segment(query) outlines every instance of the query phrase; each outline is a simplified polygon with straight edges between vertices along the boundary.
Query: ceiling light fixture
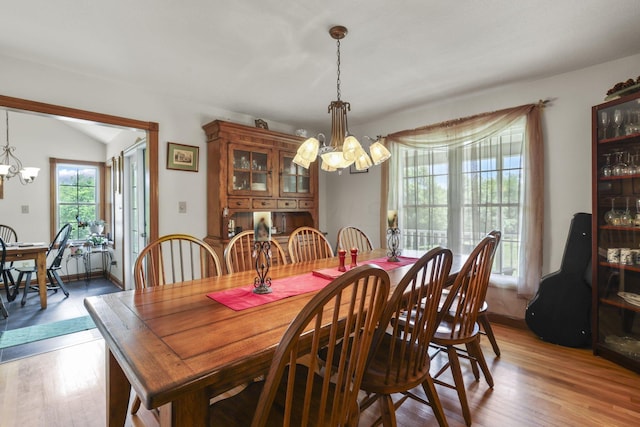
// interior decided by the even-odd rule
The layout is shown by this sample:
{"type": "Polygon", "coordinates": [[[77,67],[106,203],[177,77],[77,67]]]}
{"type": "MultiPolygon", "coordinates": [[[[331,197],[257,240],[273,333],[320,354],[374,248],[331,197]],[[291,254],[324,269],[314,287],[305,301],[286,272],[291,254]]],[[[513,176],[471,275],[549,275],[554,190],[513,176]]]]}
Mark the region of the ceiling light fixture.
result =
{"type": "Polygon", "coordinates": [[[21,183],[25,185],[34,182],[40,169],[33,167],[23,167],[21,161],[12,153],[17,149],[9,144],[9,124],[8,111],[5,109],[6,119],[6,144],[2,148],[2,152],[0,155],[0,177],[3,181],[10,179],[15,176],[19,177],[21,183]]]}
{"type": "Polygon", "coordinates": [[[311,162],[315,161],[319,153],[322,160],[322,170],[329,171],[339,171],[355,163],[356,170],[366,170],[373,164],[377,165],[390,158],[391,154],[378,140],[370,145],[371,158],[365,151],[359,142],[354,136],[349,134],[348,128],[347,111],[350,111],[350,103],[341,100],[340,81],[340,40],[344,38],[348,32],[345,26],[334,26],[329,31],[330,36],[337,41],[337,100],[330,103],[327,111],[331,114],[332,122],[331,139],[328,147],[325,143],[325,136],[319,133],[318,138],[310,138],[303,142],[299,148],[293,162],[307,169],[311,162]]]}

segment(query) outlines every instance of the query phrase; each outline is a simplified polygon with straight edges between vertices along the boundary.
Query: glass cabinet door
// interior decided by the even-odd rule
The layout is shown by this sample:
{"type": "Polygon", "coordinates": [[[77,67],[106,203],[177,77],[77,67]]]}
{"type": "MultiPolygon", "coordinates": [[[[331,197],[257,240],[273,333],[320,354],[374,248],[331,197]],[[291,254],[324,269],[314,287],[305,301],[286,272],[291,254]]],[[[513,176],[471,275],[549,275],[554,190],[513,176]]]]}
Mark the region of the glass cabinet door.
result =
{"type": "Polygon", "coordinates": [[[259,150],[252,148],[236,147],[230,146],[229,157],[229,169],[231,173],[229,173],[230,181],[228,184],[230,193],[241,193],[250,192],[258,195],[271,196],[271,171],[272,169],[270,151],[266,150],[259,150]]]}
{"type": "Polygon", "coordinates": [[[593,218],[595,243],[593,257],[595,264],[593,283],[596,322],[594,334],[594,351],[635,369],[640,369],[640,103],[637,95],[613,101],[594,107],[592,111],[594,148],[593,170],[594,188],[593,218]]]}
{"type": "Polygon", "coordinates": [[[309,170],[293,163],[293,158],[295,157],[295,153],[281,153],[280,163],[281,165],[281,175],[280,194],[282,197],[289,196],[298,196],[311,195],[311,175],[309,170]]]}

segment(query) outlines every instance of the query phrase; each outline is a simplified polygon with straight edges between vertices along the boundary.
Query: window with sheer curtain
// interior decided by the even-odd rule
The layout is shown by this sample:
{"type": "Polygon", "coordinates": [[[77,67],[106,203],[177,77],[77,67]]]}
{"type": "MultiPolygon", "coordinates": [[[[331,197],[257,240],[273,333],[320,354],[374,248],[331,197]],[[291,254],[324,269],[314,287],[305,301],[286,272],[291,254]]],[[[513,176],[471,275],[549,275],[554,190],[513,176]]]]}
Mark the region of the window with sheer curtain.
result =
{"type": "Polygon", "coordinates": [[[541,265],[542,224],[542,140],[539,125],[539,103],[485,114],[401,132],[387,136],[387,144],[393,155],[382,177],[387,181],[387,209],[398,210],[403,248],[425,251],[438,245],[450,248],[454,253],[468,254],[487,233],[493,230],[501,230],[502,237],[494,262],[493,273],[506,276],[504,283],[512,283],[522,295],[533,295],[539,282],[541,265]]]}

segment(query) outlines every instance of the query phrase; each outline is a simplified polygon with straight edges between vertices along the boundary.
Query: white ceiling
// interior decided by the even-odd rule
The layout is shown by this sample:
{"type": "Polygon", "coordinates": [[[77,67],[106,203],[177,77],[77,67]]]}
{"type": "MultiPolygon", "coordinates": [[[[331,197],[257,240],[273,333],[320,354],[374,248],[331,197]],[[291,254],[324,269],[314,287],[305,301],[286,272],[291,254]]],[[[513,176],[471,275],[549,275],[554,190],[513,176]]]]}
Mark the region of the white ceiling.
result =
{"type": "Polygon", "coordinates": [[[341,45],[341,100],[351,102],[350,124],[360,124],[411,107],[504,84],[533,80],[640,53],[640,0],[540,0],[530,1],[498,0],[299,0],[286,2],[279,0],[111,0],[107,1],[47,0],[23,0],[4,3],[0,12],[0,54],[10,56],[141,87],[148,90],[244,114],[317,130],[328,126],[327,105],[336,98],[336,45],[327,30],[337,24],[346,26],[350,32],[341,45]]]}

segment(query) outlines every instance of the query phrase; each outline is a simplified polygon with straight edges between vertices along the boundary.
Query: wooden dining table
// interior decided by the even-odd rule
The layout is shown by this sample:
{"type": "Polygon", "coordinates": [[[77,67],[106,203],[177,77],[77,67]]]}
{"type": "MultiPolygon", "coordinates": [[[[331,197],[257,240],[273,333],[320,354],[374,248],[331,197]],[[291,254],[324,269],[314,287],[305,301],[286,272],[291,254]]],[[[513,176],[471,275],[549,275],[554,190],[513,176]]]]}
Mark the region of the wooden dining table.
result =
{"type": "Polygon", "coordinates": [[[36,265],[39,290],[40,305],[42,309],[47,309],[46,262],[48,246],[44,244],[28,244],[16,245],[14,244],[6,247],[6,262],[12,262],[30,260],[34,260],[36,265]]]}
{"type": "MultiPolygon", "coordinates": [[[[131,386],[147,408],[159,408],[160,426],[203,426],[208,424],[208,410],[210,398],[265,374],[270,366],[274,351],[287,326],[316,292],[309,292],[238,311],[232,309],[206,296],[212,292],[252,285],[257,272],[249,271],[141,290],[119,292],[85,299],[85,306],[105,340],[106,350],[106,380],[107,426],[121,426],[125,423],[131,386]]],[[[273,280],[311,273],[315,270],[338,268],[338,257],[279,266],[269,272],[273,280]]],[[[391,293],[412,263],[388,271],[391,281],[391,293]]],[[[384,249],[358,255],[358,265],[386,256],[384,249]]],[[[461,261],[454,260],[453,272],[459,270],[461,261]]],[[[423,253],[404,253],[408,257],[418,258],[423,253]]]]}

